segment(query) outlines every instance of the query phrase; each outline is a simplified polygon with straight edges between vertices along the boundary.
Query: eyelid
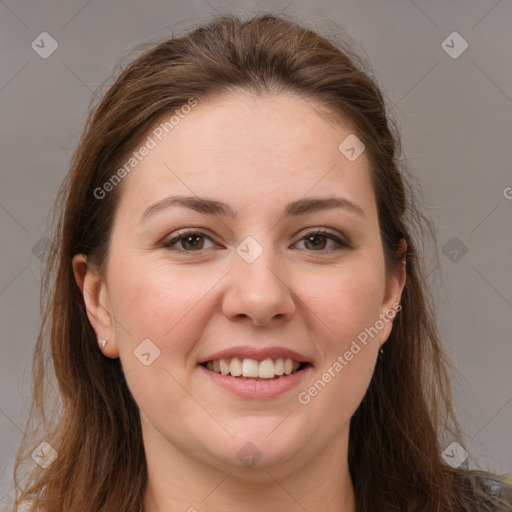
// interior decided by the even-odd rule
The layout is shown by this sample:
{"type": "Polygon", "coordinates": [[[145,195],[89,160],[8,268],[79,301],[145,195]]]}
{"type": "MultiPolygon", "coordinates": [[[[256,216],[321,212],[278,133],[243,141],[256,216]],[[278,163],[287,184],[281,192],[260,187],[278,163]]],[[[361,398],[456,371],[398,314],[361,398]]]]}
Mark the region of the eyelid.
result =
{"type": "MultiPolygon", "coordinates": [[[[161,243],[164,248],[170,248],[182,239],[193,235],[199,235],[209,239],[213,241],[212,236],[207,233],[199,228],[184,228],[163,239],[161,243]]],[[[178,252],[186,252],[190,253],[195,252],[199,253],[205,250],[203,249],[199,251],[192,251],[178,250],[178,252]]]]}
{"type": "MultiPolygon", "coordinates": [[[[338,245],[337,247],[325,250],[313,251],[306,251],[308,252],[329,253],[334,251],[352,249],[352,244],[344,236],[340,235],[336,232],[331,231],[326,228],[306,228],[296,236],[300,237],[293,245],[295,245],[303,240],[308,236],[322,236],[333,241],[338,245]]],[[[182,239],[192,235],[199,235],[214,241],[211,236],[200,228],[187,228],[176,231],[171,237],[165,238],[161,243],[163,248],[170,249],[182,239]]],[[[203,253],[206,249],[201,249],[197,251],[187,251],[183,249],[177,249],[177,252],[186,253],[195,253],[199,254],[203,253]]]]}
{"type": "Polygon", "coordinates": [[[335,242],[339,245],[337,247],[326,250],[318,251],[307,251],[309,252],[328,253],[333,251],[352,248],[351,243],[343,236],[326,228],[307,228],[300,233],[299,238],[296,243],[303,241],[307,236],[314,236],[312,235],[322,236],[335,242]]]}

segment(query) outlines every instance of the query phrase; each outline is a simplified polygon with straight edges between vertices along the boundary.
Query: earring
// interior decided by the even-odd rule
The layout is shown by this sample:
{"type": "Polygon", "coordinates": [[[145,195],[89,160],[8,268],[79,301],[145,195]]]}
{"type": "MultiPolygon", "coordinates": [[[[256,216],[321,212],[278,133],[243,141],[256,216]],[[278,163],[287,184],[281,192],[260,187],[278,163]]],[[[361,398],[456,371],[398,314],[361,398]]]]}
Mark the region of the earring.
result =
{"type": "Polygon", "coordinates": [[[104,349],[108,341],[109,340],[102,339],[104,340],[98,340],[98,344],[102,350],[103,349],[104,349]]]}

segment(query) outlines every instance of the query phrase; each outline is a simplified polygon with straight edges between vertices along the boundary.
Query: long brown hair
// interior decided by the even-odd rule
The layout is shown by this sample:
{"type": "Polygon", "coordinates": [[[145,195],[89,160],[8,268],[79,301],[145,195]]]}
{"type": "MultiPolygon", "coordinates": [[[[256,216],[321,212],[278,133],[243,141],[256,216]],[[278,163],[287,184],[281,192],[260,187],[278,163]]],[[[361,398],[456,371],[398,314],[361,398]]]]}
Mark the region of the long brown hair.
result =
{"type": "Polygon", "coordinates": [[[427,236],[435,240],[432,224],[417,205],[418,195],[402,160],[399,134],[382,94],[366,63],[343,42],[334,42],[286,17],[269,14],[244,20],[232,15],[220,16],[182,36],[159,43],[135,59],[118,76],[97,107],[90,114],[67,177],[59,192],[58,219],[42,292],[43,317],[33,362],[33,404],[15,466],[16,505],[30,500],[33,510],[52,512],[139,512],[147,475],[138,409],[127,387],[119,359],[111,360],[101,354],[70,264],[74,254],[87,253],[89,262],[102,271],[107,259],[112,223],[123,182],[100,200],[95,192],[114,175],[156,122],[194,99],[199,102],[239,88],[257,94],[295,93],[306,99],[317,100],[339,120],[350,120],[365,146],[370,163],[382,241],[388,272],[397,267],[400,240],[407,240],[407,278],[402,297],[402,306],[366,394],[350,423],[349,466],[360,512],[386,511],[451,512],[466,510],[488,510],[472,496],[469,472],[442,464],[443,432],[464,446],[452,407],[447,359],[440,343],[421,248],[427,236]],[[30,454],[44,440],[56,451],[56,458],[45,470],[34,463],[30,454]]]}

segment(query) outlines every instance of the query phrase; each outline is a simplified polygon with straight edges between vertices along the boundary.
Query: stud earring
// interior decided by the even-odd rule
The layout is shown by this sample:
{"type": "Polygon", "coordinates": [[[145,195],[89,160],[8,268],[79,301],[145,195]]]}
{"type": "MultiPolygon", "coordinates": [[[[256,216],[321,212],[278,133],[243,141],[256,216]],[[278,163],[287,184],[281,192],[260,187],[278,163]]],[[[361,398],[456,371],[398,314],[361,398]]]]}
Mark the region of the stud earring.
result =
{"type": "Polygon", "coordinates": [[[103,349],[104,349],[108,341],[109,340],[101,339],[103,340],[98,340],[98,344],[102,350],[103,349]]]}

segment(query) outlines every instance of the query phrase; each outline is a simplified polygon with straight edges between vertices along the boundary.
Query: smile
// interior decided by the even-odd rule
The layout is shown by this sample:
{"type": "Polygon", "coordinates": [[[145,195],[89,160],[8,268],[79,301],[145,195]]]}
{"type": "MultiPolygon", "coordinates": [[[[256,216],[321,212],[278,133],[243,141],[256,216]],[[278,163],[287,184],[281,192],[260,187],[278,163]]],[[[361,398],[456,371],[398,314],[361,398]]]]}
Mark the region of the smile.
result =
{"type": "Polygon", "coordinates": [[[230,359],[219,359],[204,362],[199,364],[199,368],[209,378],[221,387],[238,396],[247,399],[268,399],[273,398],[297,386],[306,376],[313,367],[310,363],[301,362],[288,358],[280,358],[274,359],[268,358],[261,360],[234,357],[230,359]]]}
{"type": "Polygon", "coordinates": [[[290,358],[279,358],[273,359],[269,358],[259,361],[255,359],[234,357],[230,359],[224,358],[212,361],[207,361],[201,364],[209,370],[218,374],[227,375],[242,379],[274,379],[284,375],[291,375],[305,367],[308,363],[301,363],[290,358]]]}

